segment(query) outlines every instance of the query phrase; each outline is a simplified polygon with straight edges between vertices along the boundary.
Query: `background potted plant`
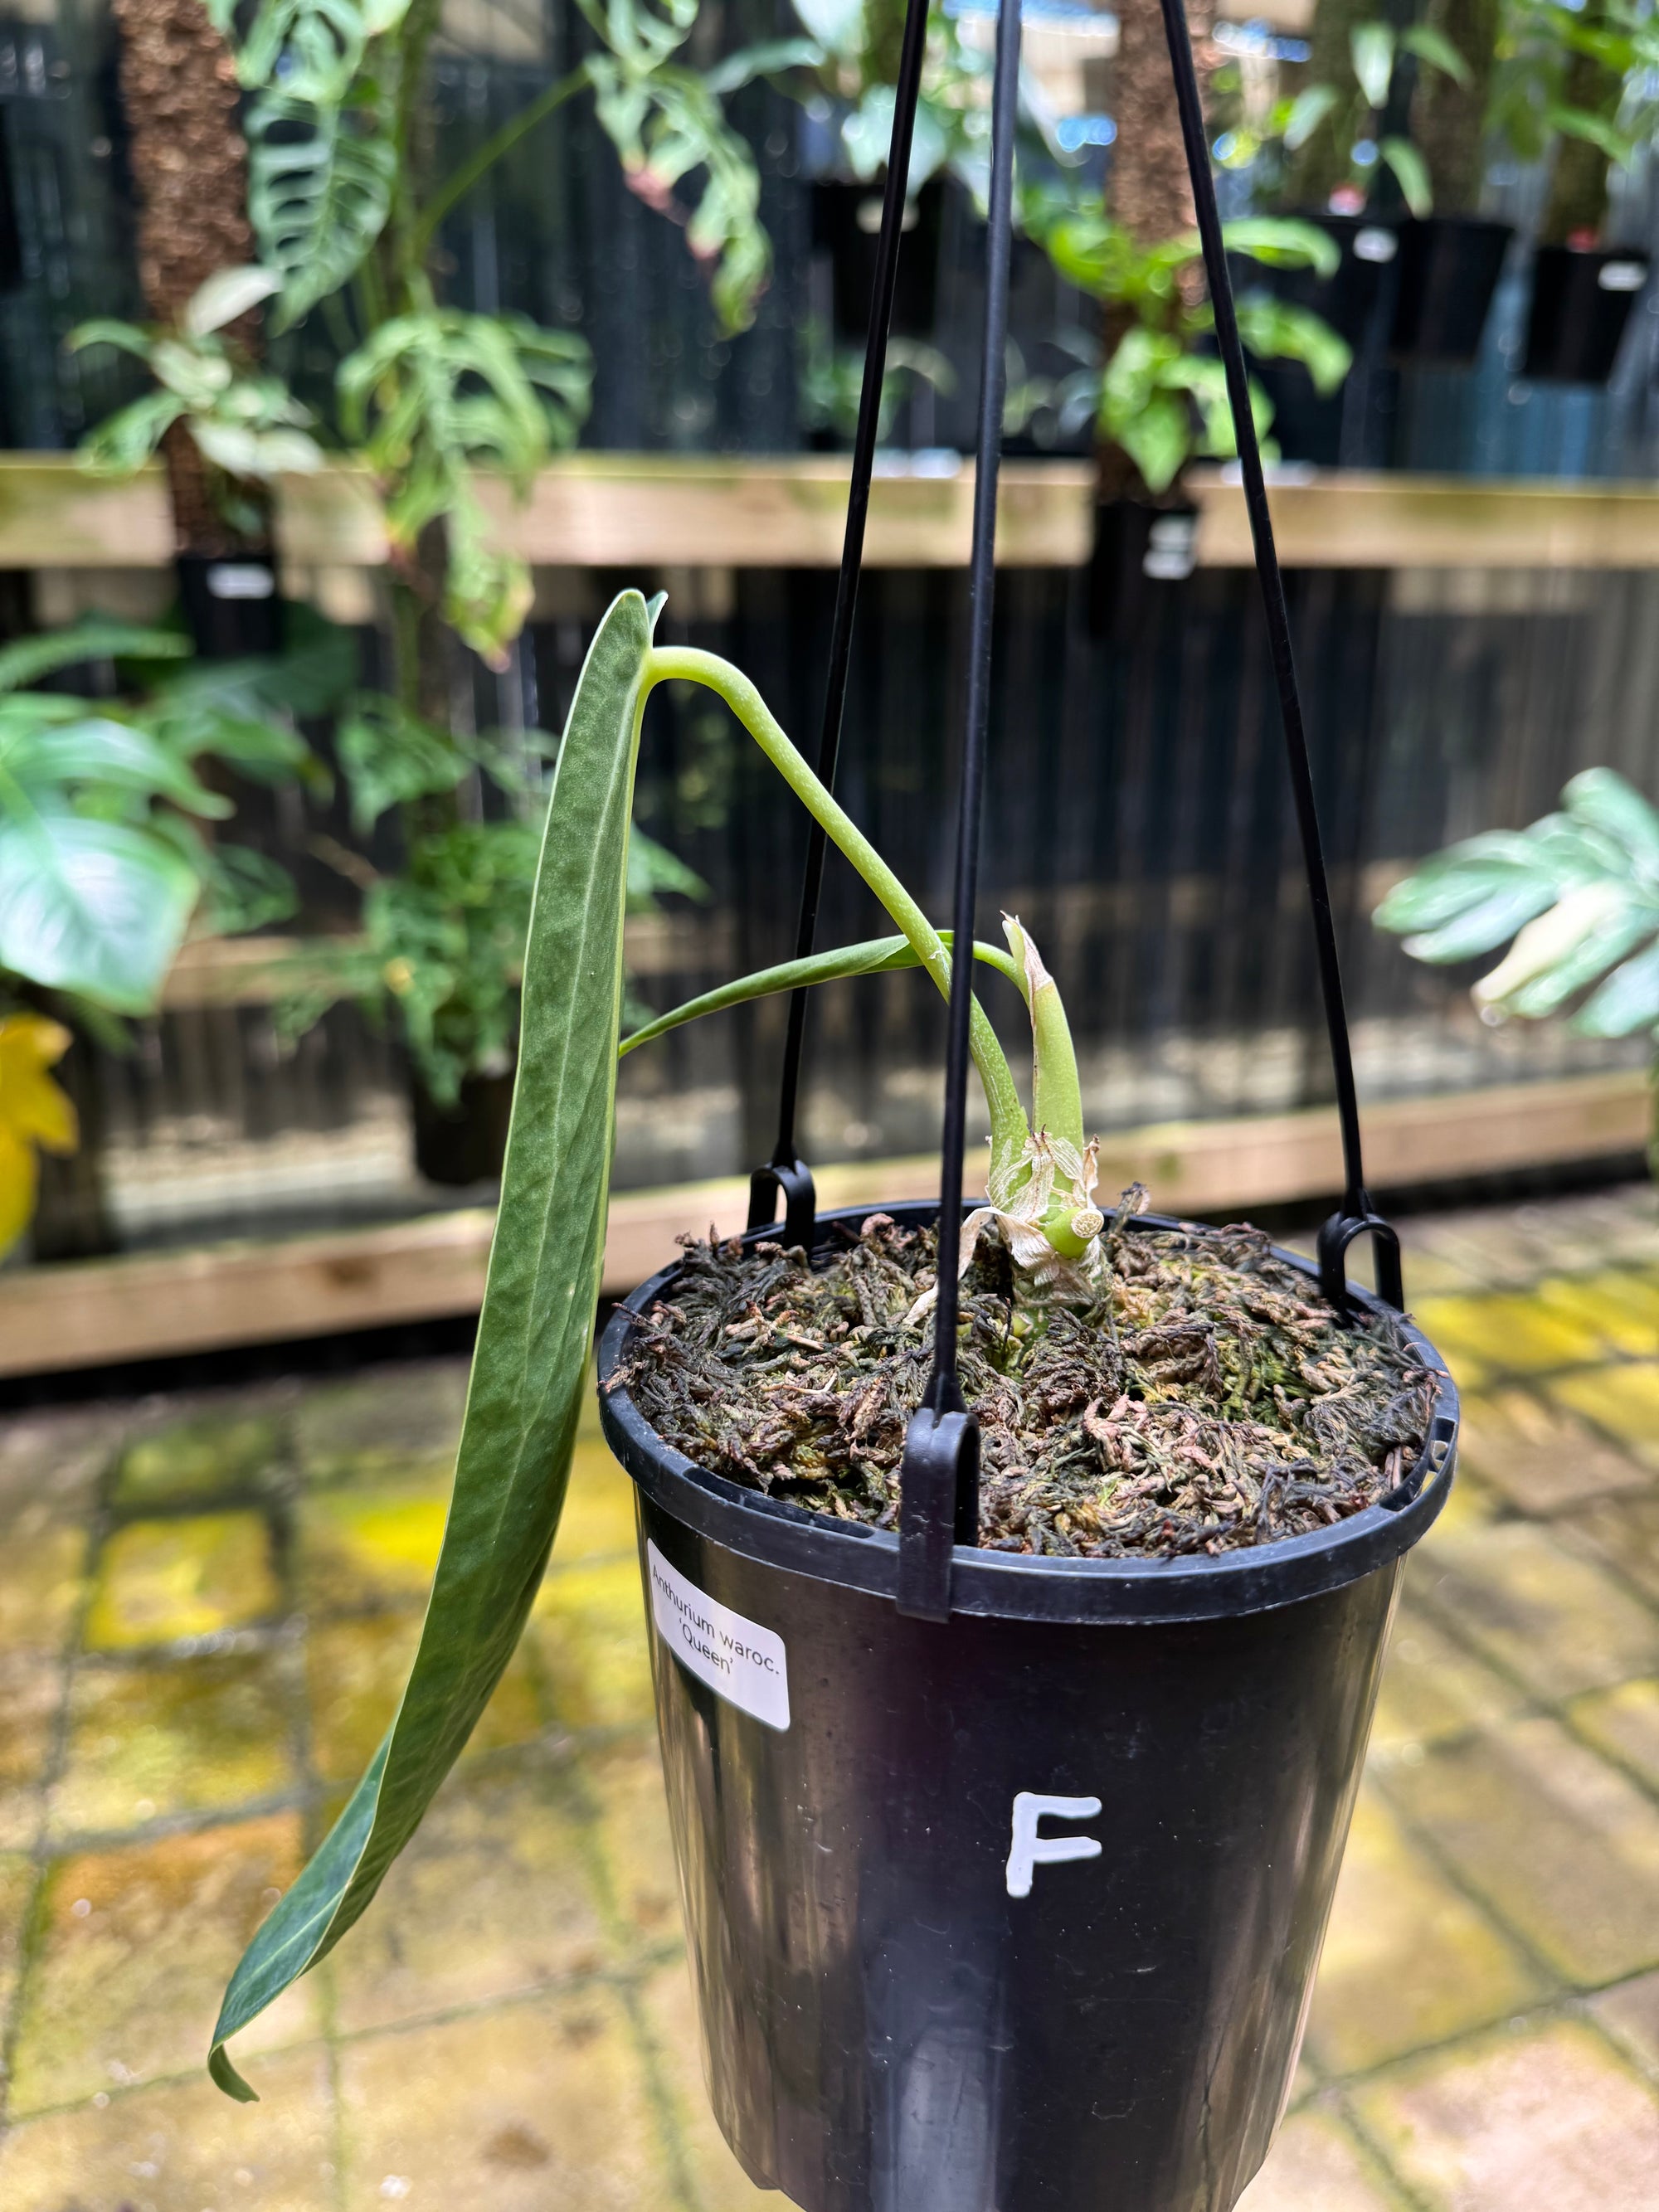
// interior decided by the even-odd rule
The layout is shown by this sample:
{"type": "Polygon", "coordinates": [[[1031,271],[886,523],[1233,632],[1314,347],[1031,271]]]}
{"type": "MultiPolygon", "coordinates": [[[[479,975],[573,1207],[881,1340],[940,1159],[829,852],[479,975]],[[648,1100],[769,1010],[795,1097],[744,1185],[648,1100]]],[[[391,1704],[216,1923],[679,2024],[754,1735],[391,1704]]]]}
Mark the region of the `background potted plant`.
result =
{"type": "MultiPolygon", "coordinates": [[[[1104,364],[1068,379],[1063,404],[1095,416],[1100,467],[1093,598],[1098,623],[1127,617],[1138,598],[1137,577],[1176,580],[1192,568],[1193,510],[1180,491],[1181,473],[1194,457],[1231,458],[1237,451],[1222,364],[1207,345],[1214,317],[1197,283],[1200,250],[1195,231],[1141,247],[1110,212],[1103,197],[1032,186],[1021,198],[1021,222],[1044,247],[1061,275],[1100,304],[1104,364]]],[[[1260,291],[1242,295],[1237,309],[1244,341],[1257,358],[1300,362],[1322,394],[1339,387],[1352,359],[1347,343],[1311,311],[1260,291]]],[[[1250,216],[1225,226],[1231,252],[1264,266],[1334,270],[1337,249],[1322,230],[1307,223],[1250,216]]],[[[1271,402],[1257,385],[1252,398],[1259,428],[1265,432],[1273,417],[1271,402]]]]}
{"type": "Polygon", "coordinates": [[[1401,226],[1396,299],[1390,343],[1397,360],[1423,365],[1467,368],[1476,358],[1514,227],[1480,215],[1501,18],[1501,0],[1441,0],[1413,30],[1415,43],[1407,48],[1418,64],[1410,106],[1411,141],[1421,155],[1431,198],[1431,211],[1413,211],[1401,226]]]}
{"type": "MultiPolygon", "coordinates": [[[[346,701],[337,726],[336,753],[349,792],[352,826],[366,841],[390,810],[404,816],[404,864],[388,874],[330,838],[318,841],[325,856],[363,891],[360,928],[345,939],[310,938],[292,959],[293,979],[279,1002],[279,1031],[295,1039],[337,1000],[352,998],[378,1023],[392,1009],[411,1065],[416,1165],[427,1180],[446,1186],[470,1186],[500,1176],[514,1088],[523,958],[547,797],[542,766],[558,749],[544,732],[486,733],[466,739],[407,717],[394,700],[360,691],[346,701]],[[482,776],[507,810],[492,819],[453,818],[459,794],[482,776]]],[[[661,846],[636,830],[629,842],[627,893],[629,913],[652,912],[661,891],[706,899],[707,885],[661,846]]]]}
{"type": "MultiPolygon", "coordinates": [[[[191,308],[197,324],[161,334],[100,326],[84,335],[137,351],[163,386],[98,434],[94,463],[135,462],[166,414],[220,472],[228,411],[239,427],[255,394],[275,428],[307,438],[310,428],[279,381],[222,335],[221,307],[262,301],[273,343],[325,307],[330,333],[345,336],[334,423],[309,425],[365,462],[380,496],[389,544],[390,685],[357,696],[340,744],[361,821],[396,807],[404,860],[399,877],[350,859],[347,869],[372,901],[364,958],[329,945],[295,1000],[299,1018],[331,975],[354,994],[374,998],[409,1045],[414,1115],[423,1163],[444,1176],[498,1172],[521,933],[482,926],[485,888],[520,913],[531,868],[516,818],[469,822],[466,801],[485,763],[520,777],[533,769],[538,733],[500,742],[471,725],[469,652],[502,669],[532,602],[528,568],[501,546],[475,479],[487,471],[523,493],[550,455],[573,444],[586,410],[592,368],[584,340],[516,315],[471,313],[443,302],[441,225],[512,149],[574,98],[589,94],[634,191],[684,228],[727,331],[744,328],[771,268],[752,155],[726,121],[720,99],[780,50],[758,49],[712,76],[686,65],[696,0],[673,0],[660,14],[628,0],[585,5],[596,48],[447,175],[434,174],[425,106],[437,0],[266,0],[248,16],[216,0],[208,9],[246,94],[247,222],[258,270],[224,272],[191,308]]],[[[245,483],[256,459],[242,442],[245,483]]]]}
{"type": "Polygon", "coordinates": [[[1383,288],[1382,271],[1393,265],[1391,307],[1375,336],[1403,360],[1466,364],[1476,352],[1510,234],[1507,226],[1483,222],[1474,214],[1482,180],[1481,138],[1495,33],[1478,5],[1443,9],[1404,27],[1341,4],[1329,4],[1316,15],[1309,82],[1297,94],[1284,117],[1286,198],[1328,227],[1344,253],[1330,298],[1330,317],[1356,346],[1370,331],[1383,288]]]}
{"type": "Polygon", "coordinates": [[[1549,159],[1548,189],[1538,230],[1522,374],[1552,380],[1604,382],[1610,377],[1632,307],[1648,275],[1647,252],[1607,243],[1612,172],[1627,168],[1652,136],[1659,34],[1646,12],[1617,0],[1574,9],[1549,0],[1506,0],[1504,57],[1494,92],[1494,118],[1507,143],[1523,160],[1549,159]]]}
{"type": "MultiPolygon", "coordinates": [[[[755,48],[726,65],[727,74],[760,64],[782,70],[779,80],[805,108],[815,173],[812,188],[813,241],[829,258],[834,340],[861,346],[867,331],[881,206],[880,184],[887,162],[905,10],[898,0],[791,0],[808,37],[772,49],[755,48]]],[[[931,339],[935,325],[945,179],[954,175],[975,198],[981,198],[987,162],[988,60],[964,34],[964,18],[940,4],[930,13],[927,58],[915,121],[902,251],[890,325],[895,337],[911,341],[931,339]]]]}
{"type": "MultiPolygon", "coordinates": [[[[1378,927],[1405,938],[1405,950],[1417,959],[1440,965],[1463,963],[1508,945],[1506,957],[1473,986],[1471,996],[1485,1020],[1568,1015],[1578,1034],[1607,1039],[1647,1034],[1659,1045],[1659,811],[1615,772],[1600,768],[1578,774],[1564,789],[1561,809],[1520,832],[1493,831],[1462,842],[1425,862],[1391,890],[1375,912],[1378,927]]],[[[1658,1126],[1650,1152],[1654,1171],[1659,1175],[1658,1126]]]]}

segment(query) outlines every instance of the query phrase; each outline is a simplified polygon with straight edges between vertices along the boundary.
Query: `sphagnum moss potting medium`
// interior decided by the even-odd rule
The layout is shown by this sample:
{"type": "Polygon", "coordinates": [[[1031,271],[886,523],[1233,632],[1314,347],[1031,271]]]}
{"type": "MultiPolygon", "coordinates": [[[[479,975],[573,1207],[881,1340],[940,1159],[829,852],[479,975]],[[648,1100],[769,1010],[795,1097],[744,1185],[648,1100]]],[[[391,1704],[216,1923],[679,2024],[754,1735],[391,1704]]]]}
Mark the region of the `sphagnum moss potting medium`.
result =
{"type": "MultiPolygon", "coordinates": [[[[1128,1193],[1104,1239],[1108,1266],[1086,1301],[1053,1306],[1036,1328],[1023,1324],[1006,1250],[981,1252],[963,1282],[960,1375],[981,1431],[980,1544],[1004,1551],[1101,1559],[1211,1554],[1305,1533],[1377,1504],[1413,1461],[1427,1431],[1437,1380],[1389,1321],[1368,1316],[1346,1325],[1254,1228],[1127,1228],[1145,1193],[1128,1193]]],[[[643,1316],[622,1380],[664,1440],[711,1471],[798,1504],[889,1528],[896,1525],[907,1421],[923,1398],[932,1357],[931,1336],[911,1316],[933,1281],[935,1236],[875,1213],[811,1267],[799,1249],[690,1243],[679,1284],[643,1316]]]]}

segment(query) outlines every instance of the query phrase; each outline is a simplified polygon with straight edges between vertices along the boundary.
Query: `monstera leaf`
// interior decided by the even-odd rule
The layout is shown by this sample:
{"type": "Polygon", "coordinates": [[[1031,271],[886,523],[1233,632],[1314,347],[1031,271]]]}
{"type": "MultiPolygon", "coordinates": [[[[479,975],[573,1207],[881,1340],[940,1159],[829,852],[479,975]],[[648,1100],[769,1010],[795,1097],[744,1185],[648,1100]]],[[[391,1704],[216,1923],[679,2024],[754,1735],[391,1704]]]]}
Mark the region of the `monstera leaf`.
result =
{"type": "Polygon", "coordinates": [[[449,308],[431,308],[392,319],[341,364],[337,378],[343,426],[389,488],[385,519],[394,543],[410,547],[428,524],[441,515],[448,532],[445,615],[461,636],[492,665],[504,665],[506,646],[521,625],[532,596],[527,567],[492,544],[489,520],[471,487],[470,472],[481,465],[496,469],[522,493],[552,450],[572,444],[588,405],[592,361],[585,341],[570,333],[545,330],[522,316],[489,317],[449,308]]]}
{"type": "MultiPolygon", "coordinates": [[[[278,86],[292,97],[323,105],[337,104],[345,95],[365,57],[371,38],[394,28],[409,9],[406,0],[260,0],[236,55],[239,81],[251,90],[278,86]]],[[[211,12],[220,30],[233,38],[236,10],[231,0],[212,0],[211,12]]]]}
{"type": "Polygon", "coordinates": [[[1404,936],[1407,952],[1425,962],[1445,965],[1510,945],[1508,955],[1472,989],[1477,1006],[1490,1017],[1548,1017],[1582,1000],[1573,1025],[1583,1033],[1610,1037],[1659,1029],[1659,811],[1614,771],[1599,769],[1584,771],[1565,787],[1560,812],[1543,817],[1523,832],[1490,832],[1462,842],[1432,858],[1388,894],[1373,917],[1379,928],[1404,936]]]}
{"type": "Polygon", "coordinates": [[[319,106],[279,91],[262,94],[248,114],[246,130],[250,147],[248,210],[264,263],[283,276],[274,320],[278,330],[288,328],[354,275],[379,238],[387,219],[398,162],[389,105],[374,83],[360,82],[341,106],[319,106]]]}

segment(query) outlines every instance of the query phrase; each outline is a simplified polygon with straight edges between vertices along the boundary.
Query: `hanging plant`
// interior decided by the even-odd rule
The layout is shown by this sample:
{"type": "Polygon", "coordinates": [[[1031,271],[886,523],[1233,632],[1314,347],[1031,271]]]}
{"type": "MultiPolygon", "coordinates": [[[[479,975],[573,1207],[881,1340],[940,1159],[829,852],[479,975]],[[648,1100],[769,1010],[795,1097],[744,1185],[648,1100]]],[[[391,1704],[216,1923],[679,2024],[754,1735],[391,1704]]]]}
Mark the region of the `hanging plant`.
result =
{"type": "MultiPolygon", "coordinates": [[[[623,989],[621,951],[632,784],[645,702],[660,683],[697,682],[718,694],[882,902],[902,934],[761,972],[653,1021],[620,1048],[629,1051],[687,1020],[798,985],[919,965],[948,997],[951,947],[791,744],[747,678],[714,654],[652,642],[657,608],[628,592],[599,625],[577,690],[550,801],[526,946],[519,1091],[449,1522],[425,1628],[397,1722],[316,1857],[258,1932],[228,1990],[213,2045],[213,2075],[233,2095],[249,2095],[224,2046],[295,1978],[325,1955],[366,1907],[459,1752],[513,1652],[557,1526],[586,1370],[602,1256],[623,989]]],[[[1188,1513],[1218,1535],[1211,1492],[1145,1513],[1136,1501],[1170,1484],[1183,1432],[1244,1513],[1237,1540],[1251,1543],[1373,1505],[1426,1434],[1433,1391],[1419,1355],[1384,1322],[1344,1340],[1334,1315],[1301,1319],[1257,1242],[1195,1255],[1180,1242],[1147,1273],[1148,1246],[1129,1255],[1095,1202],[1095,1147],[1085,1140],[1076,1061],[1060,993],[1025,933],[1011,923],[1008,951],[975,945],[975,957],[1006,976],[1027,1003],[1034,1043],[1033,1115],[1028,1119],[1005,1053],[976,1001],[970,1040],[992,1128],[987,1203],[966,1225],[964,1272],[981,1249],[985,1290],[967,1308],[970,1336],[985,1310],[999,1315],[1009,1388],[1047,1390],[1060,1457],[1077,1432],[1103,1527],[1139,1528],[1155,1557],[1188,1513]],[[1206,1270],[1242,1267],[1238,1353],[1218,1350],[1213,1324],[1183,1321],[1206,1270]],[[1176,1412],[1167,1430],[1157,1412],[1183,1376],[1209,1376],[1216,1360],[1214,1416],[1243,1456],[1176,1412]],[[1291,1440],[1275,1425],[1285,1382],[1331,1405],[1291,1440]],[[1058,1380],[1079,1358],[1080,1330],[1119,1377],[1115,1393],[1088,1354],[1073,1385],[1058,1380]],[[1289,1489],[1267,1473],[1290,1455],[1305,1468],[1289,1489]]],[[[854,1377],[870,1414],[848,1443],[902,1415],[921,1382],[933,1290],[926,1239],[876,1240],[880,1326],[854,1377]]],[[[726,1268],[723,1312],[757,1314],[754,1326],[721,1321],[719,1339],[745,1343],[736,1365],[763,1369],[775,1329],[817,1346],[802,1284],[781,1304],[771,1293],[795,1278],[763,1254],[755,1281],[741,1262],[726,1268]]],[[[786,1404],[767,1409],[779,1453],[802,1437],[786,1404]]],[[[830,1466],[814,1499],[843,1512],[850,1493],[830,1466]]],[[[831,1279],[811,1295],[857,1310],[868,1301],[831,1279]]],[[[1061,1486],[1035,1513],[1067,1519],[1069,1492],[1061,1486]]],[[[862,1502],[873,1520],[892,1502],[880,1480],[862,1502]]],[[[738,1454],[767,1488],[763,1464],[738,1454]]]]}

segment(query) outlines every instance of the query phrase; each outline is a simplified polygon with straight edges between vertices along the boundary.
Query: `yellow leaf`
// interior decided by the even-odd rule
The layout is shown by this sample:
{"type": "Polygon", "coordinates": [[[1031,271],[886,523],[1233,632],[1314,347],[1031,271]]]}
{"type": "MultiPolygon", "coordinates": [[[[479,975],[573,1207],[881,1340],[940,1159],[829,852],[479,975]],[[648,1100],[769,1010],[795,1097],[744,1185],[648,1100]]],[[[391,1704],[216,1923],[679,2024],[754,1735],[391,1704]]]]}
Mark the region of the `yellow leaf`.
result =
{"type": "Polygon", "coordinates": [[[23,1012],[0,1018],[0,1129],[14,1139],[67,1155],[76,1150],[79,1128],[73,1103],[46,1072],[61,1058],[72,1042],[70,1032],[61,1024],[39,1014],[23,1012]]]}
{"type": "Polygon", "coordinates": [[[34,1149],[0,1122],[0,1258],[13,1247],[28,1224],[34,1208],[38,1182],[38,1166],[34,1149]]]}

